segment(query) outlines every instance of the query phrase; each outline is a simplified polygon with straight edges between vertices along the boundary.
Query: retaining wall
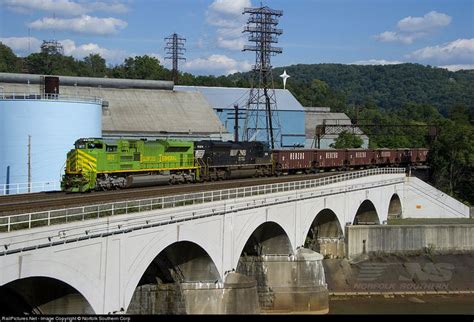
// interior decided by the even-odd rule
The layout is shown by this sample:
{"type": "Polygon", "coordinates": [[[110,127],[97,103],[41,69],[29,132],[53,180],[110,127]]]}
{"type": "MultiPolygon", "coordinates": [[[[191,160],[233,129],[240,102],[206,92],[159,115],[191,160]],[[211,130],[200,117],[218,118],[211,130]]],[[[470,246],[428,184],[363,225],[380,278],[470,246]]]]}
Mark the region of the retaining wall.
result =
{"type": "Polygon", "coordinates": [[[431,251],[440,252],[474,251],[474,225],[464,224],[451,225],[412,225],[408,226],[396,225],[354,226],[346,226],[346,257],[353,258],[362,254],[367,254],[376,252],[391,253],[419,251],[427,248],[431,251]]]}

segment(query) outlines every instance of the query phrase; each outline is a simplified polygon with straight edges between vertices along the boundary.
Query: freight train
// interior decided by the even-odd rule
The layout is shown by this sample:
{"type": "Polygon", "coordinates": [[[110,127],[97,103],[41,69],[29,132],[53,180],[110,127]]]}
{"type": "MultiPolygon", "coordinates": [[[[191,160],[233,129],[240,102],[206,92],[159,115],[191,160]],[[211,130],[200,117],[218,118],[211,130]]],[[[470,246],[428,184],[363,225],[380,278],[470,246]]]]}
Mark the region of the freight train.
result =
{"type": "Polygon", "coordinates": [[[65,172],[61,184],[63,192],[84,192],[94,190],[110,190],[152,185],[188,183],[250,177],[274,176],[299,173],[316,173],[321,171],[359,169],[372,167],[421,165],[426,162],[428,149],[300,149],[270,150],[266,144],[261,142],[228,142],[206,141],[162,140],[149,141],[145,140],[113,140],[97,138],[85,138],[75,141],[75,148],[68,152],[65,172]]]}

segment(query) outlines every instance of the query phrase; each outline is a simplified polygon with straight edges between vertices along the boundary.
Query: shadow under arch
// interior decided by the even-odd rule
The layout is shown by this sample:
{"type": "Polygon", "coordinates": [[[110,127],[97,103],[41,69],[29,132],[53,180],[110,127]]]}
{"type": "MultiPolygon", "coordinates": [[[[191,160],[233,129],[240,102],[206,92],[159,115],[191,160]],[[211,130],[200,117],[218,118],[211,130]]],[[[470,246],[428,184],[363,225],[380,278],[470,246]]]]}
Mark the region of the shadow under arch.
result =
{"type": "Polygon", "coordinates": [[[379,216],[378,215],[376,209],[374,205],[370,200],[366,199],[362,203],[359,207],[354,218],[353,224],[356,225],[379,224],[380,224],[379,216]]]}
{"type": "Polygon", "coordinates": [[[331,209],[326,208],[318,212],[311,225],[306,236],[304,247],[315,251],[327,257],[331,258],[344,257],[344,236],[343,231],[337,216],[331,209]]]}
{"type": "Polygon", "coordinates": [[[397,193],[394,193],[391,198],[389,203],[388,212],[388,219],[392,219],[401,218],[402,216],[402,208],[401,201],[397,193]]]}
{"type": "Polygon", "coordinates": [[[256,256],[277,254],[282,255],[288,255],[293,253],[291,242],[285,230],[278,224],[274,222],[265,222],[256,228],[249,237],[240,255],[256,256]]]}
{"type": "Polygon", "coordinates": [[[184,295],[180,286],[183,283],[190,283],[209,282],[216,283],[220,281],[220,275],[216,266],[209,254],[200,246],[194,242],[186,241],[179,241],[167,246],[153,259],[141,277],[135,290],[127,310],[127,314],[185,314],[186,310],[184,302],[184,295]]]}
{"type": "Polygon", "coordinates": [[[273,287],[276,283],[288,279],[285,275],[285,265],[293,253],[293,249],[288,235],[284,229],[276,222],[264,222],[255,228],[247,240],[240,254],[236,269],[236,272],[256,281],[260,308],[272,307],[275,296],[275,291],[273,287]]]}
{"type": "Polygon", "coordinates": [[[45,314],[95,314],[94,310],[86,298],[75,288],[63,281],[54,278],[41,276],[34,276],[12,281],[0,287],[0,315],[45,314]]]}

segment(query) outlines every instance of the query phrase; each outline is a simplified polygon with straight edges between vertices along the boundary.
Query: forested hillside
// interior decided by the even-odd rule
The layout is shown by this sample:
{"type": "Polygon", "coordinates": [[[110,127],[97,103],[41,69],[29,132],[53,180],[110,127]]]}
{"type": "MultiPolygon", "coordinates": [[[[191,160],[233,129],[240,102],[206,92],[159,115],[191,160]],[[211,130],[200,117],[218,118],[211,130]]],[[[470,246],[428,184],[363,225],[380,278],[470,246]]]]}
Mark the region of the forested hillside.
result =
{"type": "MultiPolygon", "coordinates": [[[[458,104],[466,105],[472,110],[474,106],[474,70],[451,72],[445,69],[438,68],[416,64],[380,65],[354,65],[332,64],[319,64],[305,65],[299,64],[286,67],[274,68],[274,76],[281,75],[285,69],[291,77],[288,81],[288,88],[292,90],[304,106],[317,106],[324,102],[325,96],[320,94],[326,84],[333,93],[334,98],[346,104],[360,105],[372,101],[379,107],[389,110],[396,109],[408,103],[423,104],[428,104],[437,108],[442,114],[447,115],[451,107],[458,104]],[[315,79],[323,83],[314,83],[315,79]],[[315,94],[315,90],[319,89],[319,93],[315,94]]],[[[235,80],[248,78],[248,74],[236,74],[228,77],[235,80]]],[[[275,76],[275,83],[280,84],[280,79],[275,76]]]]}

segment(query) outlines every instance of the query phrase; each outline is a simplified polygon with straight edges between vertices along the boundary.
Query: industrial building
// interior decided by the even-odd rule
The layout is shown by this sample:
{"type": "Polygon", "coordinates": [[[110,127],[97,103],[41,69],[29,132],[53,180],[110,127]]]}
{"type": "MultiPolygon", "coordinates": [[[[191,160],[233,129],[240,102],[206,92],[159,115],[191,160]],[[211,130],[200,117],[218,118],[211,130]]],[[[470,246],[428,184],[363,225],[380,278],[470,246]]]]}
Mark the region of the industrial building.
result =
{"type": "MultiPolygon", "coordinates": [[[[280,122],[279,135],[277,139],[279,147],[303,147],[305,143],[305,109],[287,89],[276,89],[275,94],[277,105],[277,116],[280,122]]],[[[250,89],[248,88],[207,87],[203,86],[175,86],[174,89],[178,91],[201,93],[211,105],[219,119],[229,132],[233,134],[234,128],[234,105],[238,106],[243,112],[246,108],[250,89]]],[[[240,138],[242,138],[243,120],[239,122],[240,132],[240,138]]]]}
{"type": "MultiPolygon", "coordinates": [[[[339,113],[331,112],[330,107],[303,107],[291,93],[291,92],[285,89],[275,89],[275,93],[277,104],[277,113],[280,123],[280,137],[276,139],[280,143],[278,147],[291,148],[296,148],[300,147],[311,148],[329,148],[343,130],[347,130],[347,126],[352,124],[350,118],[344,113],[339,113]],[[319,135],[319,139],[316,133],[316,126],[328,126],[326,133],[319,135]]],[[[203,94],[214,110],[222,123],[231,134],[234,130],[234,105],[238,105],[240,110],[245,110],[249,94],[250,89],[244,88],[208,87],[202,86],[173,86],[176,91],[196,92],[203,94]]],[[[349,130],[360,137],[363,141],[363,147],[368,148],[369,139],[359,127],[354,127],[349,130]]],[[[243,127],[243,121],[239,125],[241,131],[243,127]]]]}
{"type": "Polygon", "coordinates": [[[167,138],[231,140],[232,136],[227,132],[202,94],[194,92],[173,91],[173,82],[59,76],[49,78],[58,80],[53,88],[45,89],[45,77],[39,75],[0,73],[0,194],[59,189],[59,182],[64,170],[66,155],[78,138],[87,137],[167,138]]]}
{"type": "MultiPolygon", "coordinates": [[[[48,190],[45,184],[51,185],[51,191],[58,188],[67,152],[72,148],[76,138],[87,137],[162,139],[171,138],[197,140],[206,139],[224,141],[234,140],[234,104],[242,111],[246,108],[249,92],[249,88],[234,88],[191,86],[174,86],[173,82],[161,81],[60,76],[46,76],[27,74],[0,73],[0,194],[16,192],[5,187],[8,182],[18,192],[25,192],[28,182],[37,183],[37,189],[48,190]],[[56,80],[46,86],[45,79],[56,80]]],[[[305,147],[317,147],[315,126],[334,122],[350,123],[350,119],[343,113],[330,113],[328,108],[304,108],[287,89],[275,89],[279,124],[278,147],[290,148],[305,147]]],[[[336,132],[317,138],[321,148],[326,148],[338,137],[336,132]]],[[[365,148],[369,139],[357,128],[357,133],[363,138],[365,148]]],[[[244,120],[239,125],[241,139],[244,120]]]]}
{"type": "MultiPolygon", "coordinates": [[[[203,138],[227,139],[224,128],[203,95],[197,92],[191,92],[173,91],[173,82],[144,80],[57,76],[59,80],[58,94],[73,97],[98,97],[102,99],[102,126],[103,136],[110,137],[166,138],[171,137],[205,139],[203,138]]],[[[40,94],[42,90],[43,79],[41,75],[0,73],[0,88],[5,93],[32,93],[40,94]]]]}
{"type": "Polygon", "coordinates": [[[368,136],[364,134],[362,130],[356,126],[352,126],[351,119],[344,113],[331,112],[330,107],[305,107],[305,148],[319,148],[324,149],[331,148],[331,144],[335,142],[341,132],[346,131],[355,134],[361,138],[363,142],[362,148],[368,148],[369,140],[368,136]],[[319,127],[320,131],[316,131],[319,127]]]}

